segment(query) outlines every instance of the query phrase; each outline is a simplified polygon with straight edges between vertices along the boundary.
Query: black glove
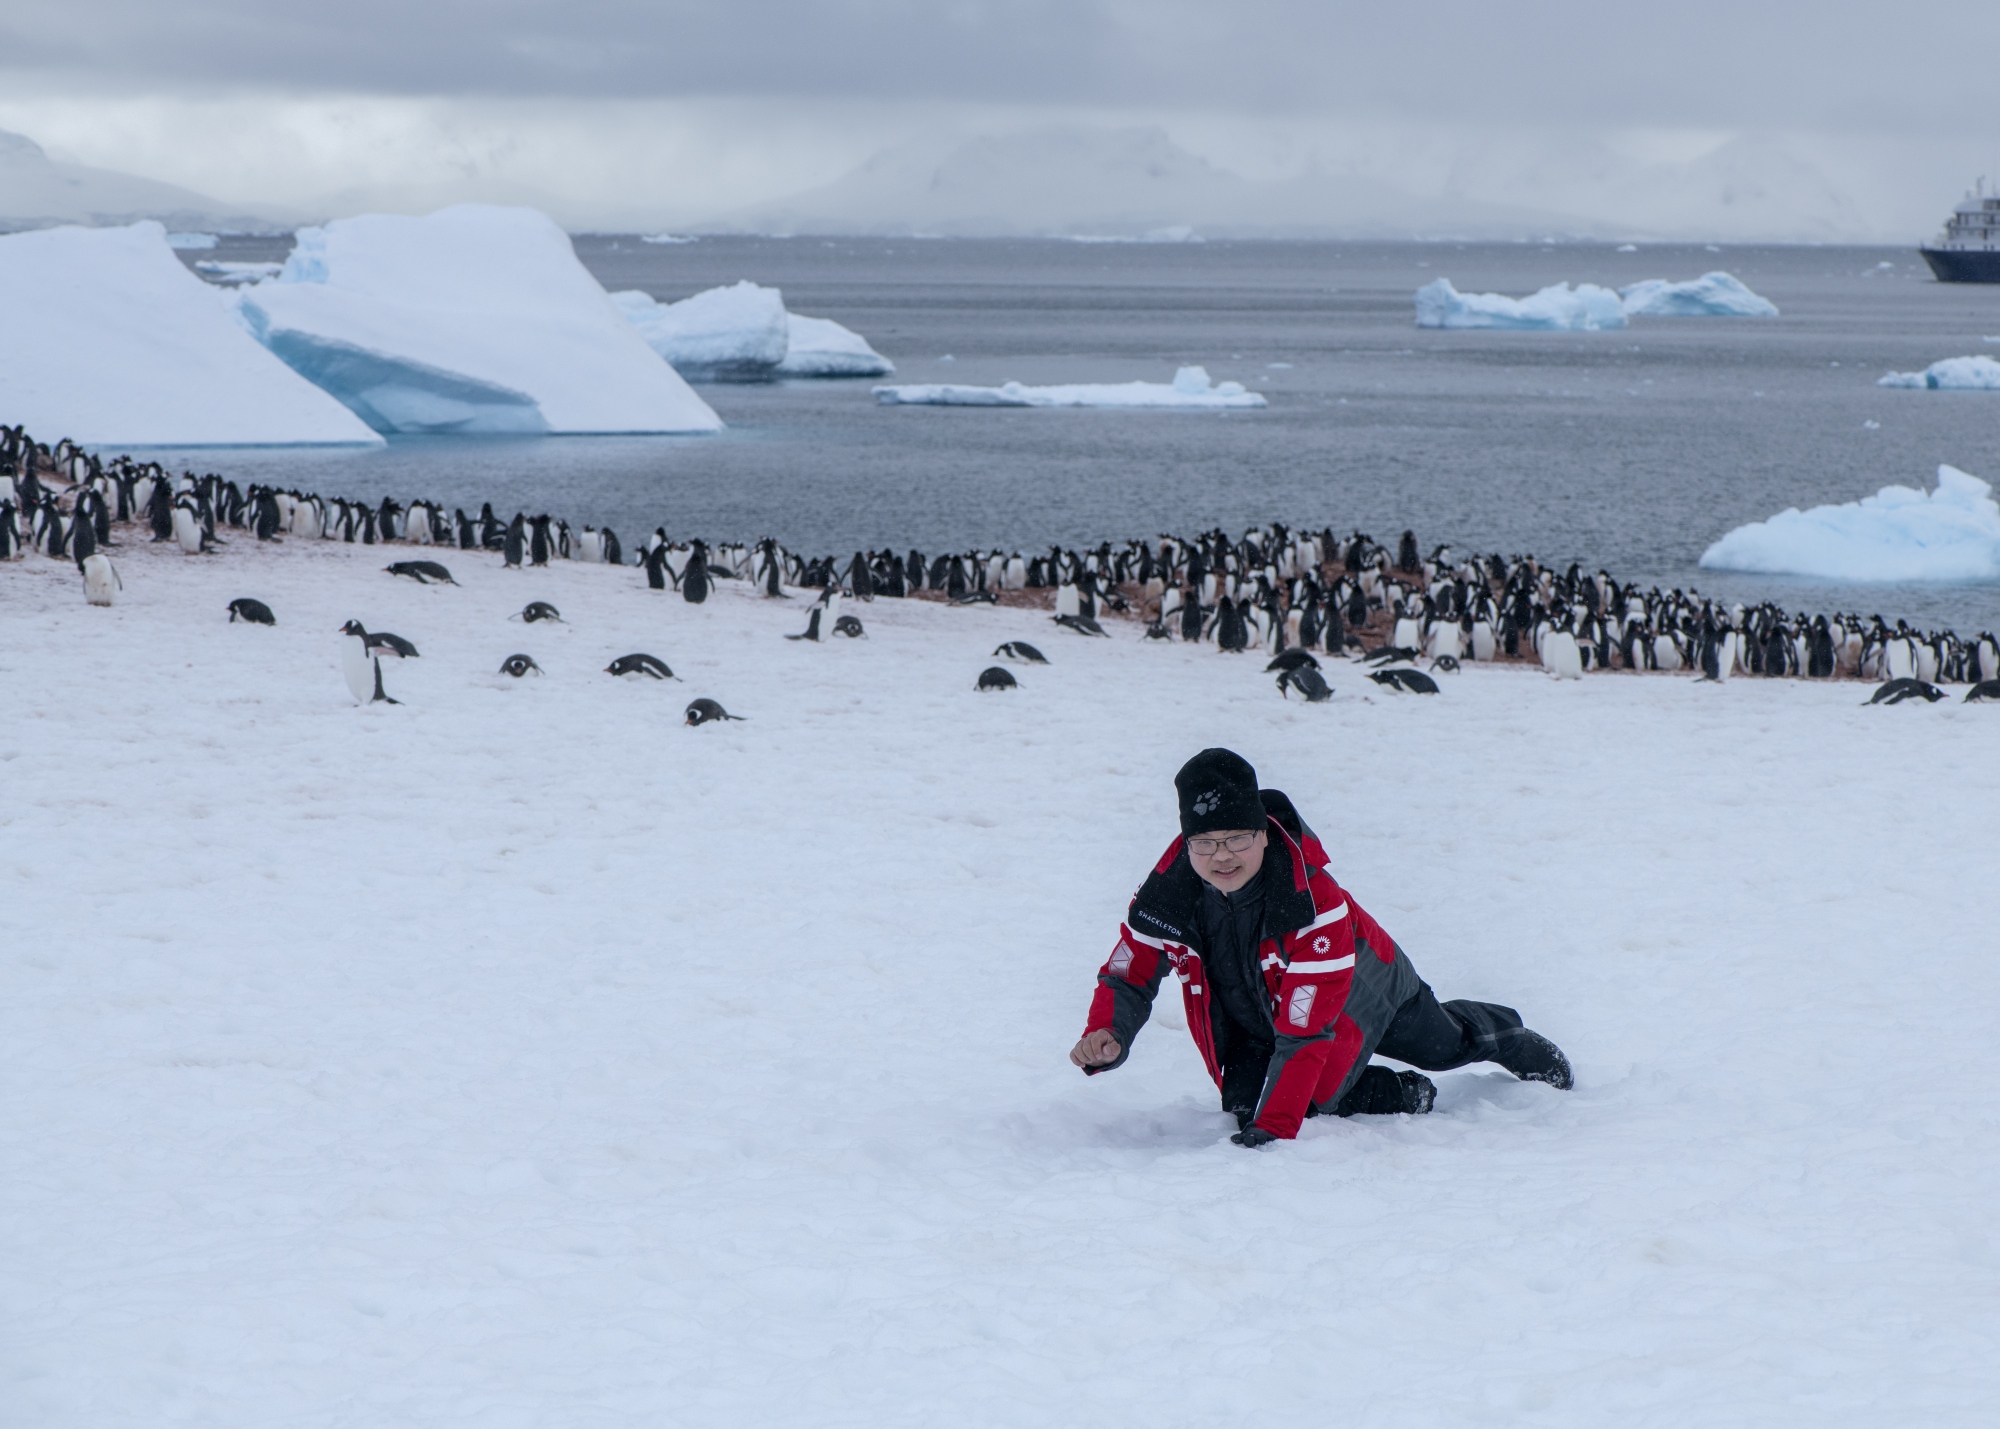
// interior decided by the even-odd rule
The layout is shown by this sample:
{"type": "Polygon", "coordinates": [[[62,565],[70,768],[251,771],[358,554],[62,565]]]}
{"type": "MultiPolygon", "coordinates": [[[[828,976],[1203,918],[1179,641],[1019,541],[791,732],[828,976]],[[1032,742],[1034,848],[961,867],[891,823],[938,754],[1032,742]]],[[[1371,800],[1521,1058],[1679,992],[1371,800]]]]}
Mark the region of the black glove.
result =
{"type": "Polygon", "coordinates": [[[1231,1142],[1247,1148],[1254,1149],[1279,1139],[1274,1133],[1253,1125],[1231,1136],[1231,1142]]]}

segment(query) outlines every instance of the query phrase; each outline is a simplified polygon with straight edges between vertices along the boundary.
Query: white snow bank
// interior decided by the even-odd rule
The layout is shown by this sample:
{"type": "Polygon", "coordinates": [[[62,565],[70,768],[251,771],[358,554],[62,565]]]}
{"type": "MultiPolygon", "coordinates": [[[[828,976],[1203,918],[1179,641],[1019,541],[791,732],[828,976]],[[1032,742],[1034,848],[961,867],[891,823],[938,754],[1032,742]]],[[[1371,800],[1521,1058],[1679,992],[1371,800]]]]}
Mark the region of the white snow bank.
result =
{"type": "Polygon", "coordinates": [[[827,378],[838,377],[872,377],[890,375],[895,371],[894,365],[873,349],[864,337],[834,321],[788,313],[788,345],[785,359],[776,367],[780,376],[827,378]]]}
{"type": "Polygon", "coordinates": [[[121,228],[64,227],[0,237],[0,303],[9,336],[0,346],[0,399],[6,422],[21,423],[44,441],[64,436],[97,446],[374,443],[381,439],[343,407],[256,344],[218,303],[216,293],[175,257],[160,223],[148,221],[121,228]]]}
{"type": "Polygon", "coordinates": [[[614,293],[611,298],[653,349],[682,373],[725,378],[792,377],[863,377],[889,375],[895,368],[860,336],[836,322],[788,313],[779,290],[744,280],[728,287],[710,289],[676,302],[662,304],[640,290],[614,293]]]}
{"type": "Polygon", "coordinates": [[[1266,399],[1231,380],[1212,385],[1204,367],[1180,367],[1172,383],[1075,384],[1032,387],[1013,381],[996,388],[938,383],[877,387],[872,390],[881,404],[1025,407],[1085,407],[1215,409],[1266,407],[1266,399]]]}
{"type": "Polygon", "coordinates": [[[566,233],[535,209],[460,204],[425,217],[366,215],[300,231],[296,248],[277,277],[242,290],[238,308],[254,334],[277,354],[383,432],[570,433],[712,432],[721,419],[645,344],[576,257],[566,233]]]}
{"type": "Polygon", "coordinates": [[[1073,639],[1039,612],[882,600],[861,609],[869,640],[795,644],[803,609],[727,583],[699,607],[606,565],[503,571],[497,553],[446,553],[461,590],[391,579],[382,547],[240,541],[199,562],[136,539],[120,554],[121,604],[87,609],[73,566],[32,555],[6,572],[8,687],[51,694],[0,733],[7,827],[0,993],[7,1423],[12,1426],[584,1426],[1241,1425],[1357,1424],[1975,1426],[1992,1419],[1994,1106],[2000,1051],[1986,1015],[1938,1016],[1938,988],[1991,996],[1994,709],[1956,703],[1864,710],[1854,682],[1549,679],[1471,664],[1418,707],[1329,660],[1330,706],[1282,700],[1259,661],[1137,636],[1073,639]],[[1577,1090],[1562,1094],[1479,1063],[1441,1074],[1431,1115],[1311,1119],[1296,1142],[1245,1152],[1188,1036],[1174,980],[1120,1070],[1087,1079],[1066,1062],[1131,890],[1175,832],[1174,769],[1224,738],[1325,835],[1336,876],[1438,992],[1511,1004],[1574,1059],[1577,1090]],[[383,672],[400,705],[355,709],[341,681],[338,624],[354,617],[423,651],[383,672]],[[1002,697],[972,689],[996,644],[1025,638],[1051,656],[1002,697]],[[1920,961],[1885,970],[1881,927],[1903,913],[1923,921],[1920,961]],[[615,681],[608,660],[641,649],[666,659],[685,682],[615,681]],[[249,593],[273,606],[276,628],[229,624],[224,604],[249,593]],[[687,729],[679,712],[701,694],[749,720],[687,729]],[[501,622],[532,597],[557,604],[568,625],[501,622]],[[517,682],[495,672],[518,649],[548,671],[517,682]],[[1897,1067],[1844,1048],[1919,1047],[1897,1067]],[[1578,869],[1617,898],[1575,898],[1578,869]]]}
{"type": "Polygon", "coordinates": [[[661,304],[642,291],[630,290],[612,294],[613,301],[647,344],[679,372],[719,376],[766,376],[787,356],[789,331],[781,290],[743,280],[731,286],[705,290],[678,302],[661,304]]]}
{"type": "Polygon", "coordinates": [[[1944,359],[1919,372],[1888,372],[1876,384],[1881,387],[1940,390],[2000,390],[2000,361],[1983,355],[1944,359]]]}
{"type": "Polygon", "coordinates": [[[1566,282],[1547,287],[1526,298],[1517,299],[1498,294],[1465,294],[1455,289],[1448,279],[1440,278],[1415,291],[1416,325],[1431,328],[1595,331],[1626,327],[1626,315],[1618,293],[1592,284],[1580,284],[1573,291],[1566,282]]]}
{"type": "Polygon", "coordinates": [[[1713,271],[1695,279],[1677,282],[1661,279],[1648,280],[1619,289],[1626,316],[1778,316],[1778,308],[1725,271],[1713,271]]]}
{"type": "Polygon", "coordinates": [[[1946,464],[1938,468],[1938,487],[1931,492],[1894,484],[1858,502],[1819,506],[1803,512],[1794,507],[1765,520],[1736,528],[1710,546],[1699,559],[1702,567],[1747,572],[1793,574],[1848,581],[1977,580],[2000,579],[2000,509],[1988,483],[1946,464]]]}

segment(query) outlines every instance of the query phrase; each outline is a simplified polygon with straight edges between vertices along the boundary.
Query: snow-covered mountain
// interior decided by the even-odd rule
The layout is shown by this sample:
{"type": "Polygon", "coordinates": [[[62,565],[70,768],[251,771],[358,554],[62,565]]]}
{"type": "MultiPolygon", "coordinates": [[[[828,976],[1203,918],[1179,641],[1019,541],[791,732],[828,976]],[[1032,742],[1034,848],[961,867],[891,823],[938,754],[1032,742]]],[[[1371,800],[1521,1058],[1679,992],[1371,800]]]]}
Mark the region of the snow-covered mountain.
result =
{"type": "Polygon", "coordinates": [[[1313,173],[1285,180],[1250,180],[1190,153],[1154,128],[1109,129],[1061,127],[973,139],[953,146],[921,145],[886,151],[830,184],[785,199],[736,211],[701,226],[710,231],[937,234],[958,236],[1085,235],[1140,237],[1191,230],[1206,236],[1500,236],[1587,231],[1593,226],[1575,217],[1498,200],[1420,197],[1378,180],[1313,173]]]}
{"type": "Polygon", "coordinates": [[[286,230],[291,224],[274,214],[244,209],[177,186],[124,173],[52,160],[32,138],[0,129],[0,231],[17,231],[61,224],[120,225],[148,218],[160,220],[170,228],[258,232],[286,230]]]}

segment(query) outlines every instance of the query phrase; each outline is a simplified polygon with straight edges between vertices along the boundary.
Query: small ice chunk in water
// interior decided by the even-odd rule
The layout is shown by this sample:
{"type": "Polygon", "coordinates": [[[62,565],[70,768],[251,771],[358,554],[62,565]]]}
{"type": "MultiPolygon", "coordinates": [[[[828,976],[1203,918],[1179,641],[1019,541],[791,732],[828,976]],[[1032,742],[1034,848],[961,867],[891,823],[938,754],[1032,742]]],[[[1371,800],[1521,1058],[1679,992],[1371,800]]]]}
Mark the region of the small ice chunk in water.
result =
{"type": "Polygon", "coordinates": [[[1739,526],[1708,547],[1699,560],[1703,568],[1774,574],[1793,574],[1845,581],[1990,580],[2000,576],[2000,503],[1995,502],[1990,484],[1946,464],[1938,468],[1938,487],[1930,492],[1894,484],[1856,502],[1787,510],[1765,520],[1739,526]]]}
{"type": "Polygon", "coordinates": [[[1888,372],[1876,384],[1882,387],[1937,390],[1986,391],[2000,390],[2000,362],[1983,354],[1942,360],[1919,372],[1888,372]]]}
{"type": "Polygon", "coordinates": [[[1459,293],[1447,278],[1439,278],[1415,291],[1416,325],[1427,328],[1586,331],[1617,329],[1627,325],[1623,302],[1615,291],[1585,283],[1572,290],[1567,283],[1557,283],[1521,300],[1498,294],[1459,293]]]}

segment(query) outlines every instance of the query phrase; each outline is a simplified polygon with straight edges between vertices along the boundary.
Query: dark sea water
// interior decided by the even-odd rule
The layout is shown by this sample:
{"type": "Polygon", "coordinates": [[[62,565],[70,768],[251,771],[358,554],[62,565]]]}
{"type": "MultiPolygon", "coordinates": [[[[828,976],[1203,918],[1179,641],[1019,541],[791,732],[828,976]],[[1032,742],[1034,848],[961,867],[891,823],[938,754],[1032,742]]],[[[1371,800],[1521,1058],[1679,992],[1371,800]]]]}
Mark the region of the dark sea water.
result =
{"type": "MultiPolygon", "coordinates": [[[[1163,380],[1189,362],[1268,394],[1266,412],[1205,413],[879,407],[864,381],[701,386],[729,430],[701,438],[396,439],[380,451],[248,450],[161,453],[177,464],[334,493],[541,511],[618,529],[628,542],[660,524],[678,539],[774,536],[806,554],[882,546],[1030,548],[1278,521],[1393,537],[1410,526],[1423,544],[1533,554],[1644,581],[1812,609],[1853,609],[1968,629],[2000,628],[2000,584],[1853,586],[1699,571],[1698,554],[1729,528],[1795,506],[1856,499],[1891,483],[1932,486],[1939,462],[2000,478],[2000,396],[1877,389],[1880,374],[1995,348],[1980,339],[2000,332],[2000,288],[1935,284],[1913,249],[1661,246],[1287,243],[1103,244],[1024,240],[708,239],[678,246],[586,235],[577,251],[609,289],[638,287],[666,301],[743,277],[783,288],[790,309],[852,326],[899,366],[895,381],[1028,382],[1163,380]],[[1561,279],[1618,286],[1649,277],[1685,278],[1725,268],[1782,308],[1779,319],[1640,319],[1621,333],[1428,332],[1413,327],[1412,290],[1441,275],[1463,290],[1525,293],[1561,279]]],[[[237,239],[212,257],[283,256],[237,239]]]]}

